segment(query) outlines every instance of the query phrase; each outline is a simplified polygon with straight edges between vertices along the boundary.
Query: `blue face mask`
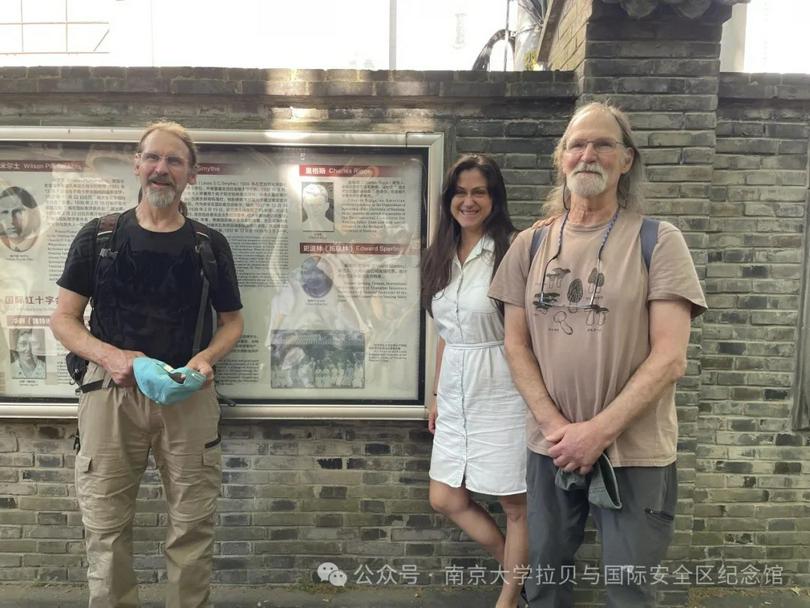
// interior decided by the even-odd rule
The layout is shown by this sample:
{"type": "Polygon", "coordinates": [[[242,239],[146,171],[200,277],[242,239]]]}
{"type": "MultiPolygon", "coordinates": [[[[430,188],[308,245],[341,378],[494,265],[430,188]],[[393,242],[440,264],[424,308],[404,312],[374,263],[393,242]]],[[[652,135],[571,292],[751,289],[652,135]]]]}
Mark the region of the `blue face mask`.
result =
{"type": "Polygon", "coordinates": [[[159,405],[169,405],[185,399],[204,385],[207,377],[196,370],[186,367],[174,369],[164,362],[148,357],[138,357],[133,360],[133,368],[137,384],[141,392],[147,397],[159,405]]]}

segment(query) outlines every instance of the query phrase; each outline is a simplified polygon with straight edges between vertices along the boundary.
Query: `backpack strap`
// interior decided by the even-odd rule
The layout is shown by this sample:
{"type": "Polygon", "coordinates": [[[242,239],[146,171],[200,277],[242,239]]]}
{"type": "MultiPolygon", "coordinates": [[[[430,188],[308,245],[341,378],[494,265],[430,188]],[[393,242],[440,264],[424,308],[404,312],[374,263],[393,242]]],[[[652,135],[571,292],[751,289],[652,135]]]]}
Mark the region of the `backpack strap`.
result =
{"type": "MultiPolygon", "coordinates": [[[[210,286],[216,287],[218,283],[218,266],[211,242],[211,236],[208,227],[193,219],[186,217],[191,222],[194,232],[196,245],[195,247],[200,259],[203,284],[195,329],[192,351],[192,357],[200,351],[202,333],[206,310],[210,306],[209,295],[210,286]]],[[[235,401],[221,394],[215,385],[215,392],[219,403],[232,407],[236,405],[235,401]]]]}
{"type": "Polygon", "coordinates": [[[530,267],[537,253],[545,238],[548,231],[548,226],[543,226],[540,228],[535,230],[532,236],[532,241],[531,241],[529,257],[530,267]]]}
{"type": "MultiPolygon", "coordinates": [[[[99,257],[115,259],[117,252],[112,250],[113,240],[121,213],[112,213],[95,219],[96,231],[93,245],[89,275],[91,289],[90,304],[95,308],[97,283],[96,276],[99,257]]],[[[69,374],[72,378],[71,383],[77,385],[76,394],[97,390],[102,387],[103,380],[96,381],[86,384],[82,382],[87,369],[88,361],[72,352],[68,352],[66,356],[66,362],[69,374]]]]}
{"type": "Polygon", "coordinates": [[[194,232],[195,242],[195,250],[199,256],[201,267],[202,286],[192,348],[192,356],[196,355],[201,349],[201,341],[206,310],[210,306],[209,297],[209,292],[212,284],[216,289],[218,282],[218,267],[211,243],[211,238],[209,230],[205,225],[190,218],[186,218],[191,224],[194,232]]]}
{"type": "Polygon", "coordinates": [[[204,272],[202,272],[202,280],[203,282],[201,290],[200,301],[195,327],[192,349],[192,357],[201,351],[201,340],[206,309],[209,305],[209,282],[206,277],[204,272]]]}
{"type": "Polygon", "coordinates": [[[99,258],[109,258],[114,260],[117,255],[117,251],[113,250],[115,233],[116,233],[121,213],[115,212],[98,218],[97,223],[97,228],[93,246],[93,253],[90,273],[92,289],[91,304],[94,304],[96,299],[96,272],[99,258]]]}
{"type": "Polygon", "coordinates": [[[191,224],[194,231],[195,243],[195,250],[199,255],[202,271],[209,284],[215,288],[218,286],[218,266],[212,245],[210,231],[208,227],[201,223],[191,218],[186,218],[191,224]]]}
{"type": "Polygon", "coordinates": [[[649,273],[653,251],[657,243],[660,221],[650,218],[644,217],[642,221],[641,227],[639,232],[640,236],[642,255],[647,270],[649,273]]]}
{"type": "Polygon", "coordinates": [[[97,255],[93,257],[110,257],[114,258],[117,252],[111,250],[110,244],[113,243],[113,239],[116,231],[121,213],[117,212],[103,216],[99,218],[95,243],[95,251],[97,255]]]}

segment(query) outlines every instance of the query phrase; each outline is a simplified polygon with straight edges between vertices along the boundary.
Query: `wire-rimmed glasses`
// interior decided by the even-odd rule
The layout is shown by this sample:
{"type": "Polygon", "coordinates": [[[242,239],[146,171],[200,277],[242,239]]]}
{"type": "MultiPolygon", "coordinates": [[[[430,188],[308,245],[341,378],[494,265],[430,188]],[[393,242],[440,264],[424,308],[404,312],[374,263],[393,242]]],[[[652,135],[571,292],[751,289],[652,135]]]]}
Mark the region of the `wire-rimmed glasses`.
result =
{"type": "Polygon", "coordinates": [[[575,139],[565,143],[564,152],[571,156],[580,156],[584,154],[589,145],[592,145],[597,156],[607,156],[615,152],[620,147],[626,147],[625,143],[609,138],[601,138],[593,140],[585,140],[575,139]]]}

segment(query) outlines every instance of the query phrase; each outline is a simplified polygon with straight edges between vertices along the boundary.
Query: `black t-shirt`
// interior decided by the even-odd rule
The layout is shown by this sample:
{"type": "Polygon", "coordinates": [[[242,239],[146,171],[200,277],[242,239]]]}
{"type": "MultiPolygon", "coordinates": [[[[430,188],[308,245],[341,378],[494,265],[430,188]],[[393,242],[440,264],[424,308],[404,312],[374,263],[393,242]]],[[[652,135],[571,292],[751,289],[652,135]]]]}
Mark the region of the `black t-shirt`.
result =
{"type": "MultiPolygon", "coordinates": [[[[62,276],[57,282],[59,286],[89,298],[95,296],[90,326],[93,335],[119,348],[139,351],[177,367],[186,364],[190,360],[202,288],[200,256],[195,250],[196,241],[192,224],[189,220],[177,231],[166,233],[149,231],[141,228],[132,209],[120,216],[112,245],[117,252],[114,259],[100,258],[96,261],[98,288],[94,295],[92,275],[94,244],[98,228],[96,221],[91,221],[80,230],[70,248],[62,276]]],[[[218,269],[217,284],[210,286],[209,298],[216,312],[228,312],[242,309],[237,279],[230,247],[222,234],[209,228],[208,232],[218,269]]],[[[213,332],[213,319],[208,306],[201,343],[202,349],[209,343],[213,332]]]]}

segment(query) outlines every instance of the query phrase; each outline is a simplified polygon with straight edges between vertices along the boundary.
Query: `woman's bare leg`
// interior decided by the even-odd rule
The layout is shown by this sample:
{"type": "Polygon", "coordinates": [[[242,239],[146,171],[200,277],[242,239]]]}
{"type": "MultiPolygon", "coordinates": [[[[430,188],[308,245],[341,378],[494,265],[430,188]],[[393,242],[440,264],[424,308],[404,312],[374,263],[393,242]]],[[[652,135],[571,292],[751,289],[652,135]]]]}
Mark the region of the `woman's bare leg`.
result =
{"type": "Polygon", "coordinates": [[[444,514],[499,562],[503,563],[505,539],[497,525],[489,513],[471,499],[469,491],[465,487],[454,488],[443,483],[431,479],[429,486],[429,499],[432,508],[438,512],[444,514]]]}
{"type": "Polygon", "coordinates": [[[528,566],[528,539],[526,493],[500,497],[500,502],[506,515],[506,535],[504,549],[504,557],[501,562],[505,580],[501,593],[496,604],[496,608],[513,608],[517,606],[523,579],[520,568],[528,566]]]}

